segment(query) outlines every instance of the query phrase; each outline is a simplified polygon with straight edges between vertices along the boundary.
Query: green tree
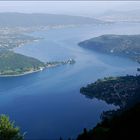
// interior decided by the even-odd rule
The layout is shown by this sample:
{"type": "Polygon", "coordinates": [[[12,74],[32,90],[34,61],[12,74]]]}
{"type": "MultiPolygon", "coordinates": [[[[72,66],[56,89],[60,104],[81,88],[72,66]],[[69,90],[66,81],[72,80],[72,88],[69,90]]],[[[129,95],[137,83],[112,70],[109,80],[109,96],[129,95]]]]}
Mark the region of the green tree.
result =
{"type": "Polygon", "coordinates": [[[9,117],[5,115],[0,115],[0,140],[23,140],[24,138],[22,137],[24,137],[20,132],[20,131],[19,127],[15,126],[14,122],[12,121],[10,121],[9,117]]]}

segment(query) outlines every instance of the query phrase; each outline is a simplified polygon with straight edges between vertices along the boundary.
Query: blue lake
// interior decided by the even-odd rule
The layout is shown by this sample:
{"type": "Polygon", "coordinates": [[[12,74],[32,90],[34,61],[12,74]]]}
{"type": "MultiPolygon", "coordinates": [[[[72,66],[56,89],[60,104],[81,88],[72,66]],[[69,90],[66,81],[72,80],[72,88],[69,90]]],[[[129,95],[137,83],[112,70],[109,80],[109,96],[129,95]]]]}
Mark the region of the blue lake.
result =
{"type": "Polygon", "coordinates": [[[137,73],[136,70],[139,65],[135,62],[129,59],[115,56],[111,56],[90,51],[86,49],[79,47],[77,43],[92,37],[104,34],[139,34],[140,28],[139,24],[125,24],[127,25],[121,24],[107,25],[89,26],[89,25],[70,28],[56,29],[52,29],[45,32],[37,32],[31,33],[31,35],[45,38],[37,42],[35,42],[16,49],[15,48],[15,52],[21,53],[30,56],[32,56],[46,62],[46,61],[65,60],[72,58],[76,60],[76,63],[73,65],[65,65],[58,67],[46,69],[40,72],[35,73],[27,75],[16,77],[5,77],[0,78],[0,114],[8,114],[11,119],[15,120],[17,125],[21,127],[23,132],[27,132],[26,139],[59,139],[60,136],[67,139],[69,137],[75,138],[85,127],[89,129],[96,125],[100,120],[100,116],[103,111],[117,108],[113,105],[107,105],[104,101],[100,101],[96,99],[91,100],[80,94],[80,87],[85,86],[89,83],[93,82],[99,78],[103,78],[105,76],[111,76],[131,74],[135,75],[137,73]]]}

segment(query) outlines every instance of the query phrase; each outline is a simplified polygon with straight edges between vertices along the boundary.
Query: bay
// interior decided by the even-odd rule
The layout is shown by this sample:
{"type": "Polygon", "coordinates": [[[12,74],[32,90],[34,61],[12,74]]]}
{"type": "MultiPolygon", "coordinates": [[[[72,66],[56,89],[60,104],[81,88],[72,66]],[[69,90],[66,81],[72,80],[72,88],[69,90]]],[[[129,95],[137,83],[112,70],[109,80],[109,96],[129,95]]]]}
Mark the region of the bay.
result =
{"type": "Polygon", "coordinates": [[[42,32],[34,32],[29,35],[31,35],[44,38],[42,40],[24,46],[19,48],[15,48],[14,51],[19,53],[37,58],[44,62],[51,61],[56,61],[67,60],[71,58],[75,59],[76,63],[73,65],[65,65],[58,67],[46,69],[40,72],[17,77],[0,77],[0,114],[5,114],[9,115],[11,119],[15,120],[17,125],[21,127],[23,132],[27,132],[25,139],[59,139],[60,136],[66,139],[69,137],[75,138],[85,127],[89,129],[96,125],[100,120],[100,116],[103,111],[117,108],[116,106],[107,104],[103,101],[95,99],[91,100],[80,94],[79,90],[82,86],[86,86],[87,84],[95,81],[99,78],[103,78],[105,76],[117,76],[129,74],[136,75],[139,64],[129,59],[116,56],[113,56],[102,54],[85,49],[78,46],[79,42],[90,38],[104,34],[139,34],[140,28],[139,24],[125,23],[126,24],[118,23],[119,24],[107,25],[98,25],[96,26],[88,25],[69,28],[53,29],[42,32]]]}

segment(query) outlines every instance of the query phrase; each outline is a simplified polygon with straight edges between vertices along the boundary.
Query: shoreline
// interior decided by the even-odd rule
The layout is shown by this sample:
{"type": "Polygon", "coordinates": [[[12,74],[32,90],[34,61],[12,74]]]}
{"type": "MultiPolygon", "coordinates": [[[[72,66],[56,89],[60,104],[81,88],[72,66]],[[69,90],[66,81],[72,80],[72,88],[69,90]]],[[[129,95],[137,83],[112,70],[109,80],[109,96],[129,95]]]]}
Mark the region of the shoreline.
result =
{"type": "Polygon", "coordinates": [[[35,73],[40,72],[48,68],[52,68],[55,67],[60,66],[60,64],[51,64],[53,65],[49,65],[43,68],[37,69],[39,70],[28,71],[20,74],[6,75],[1,75],[0,73],[0,78],[5,77],[18,77],[26,75],[35,73]]]}
{"type": "Polygon", "coordinates": [[[39,70],[29,71],[19,74],[7,75],[0,75],[0,78],[5,77],[15,77],[22,76],[34,73],[42,71],[41,69],[39,70]]]}

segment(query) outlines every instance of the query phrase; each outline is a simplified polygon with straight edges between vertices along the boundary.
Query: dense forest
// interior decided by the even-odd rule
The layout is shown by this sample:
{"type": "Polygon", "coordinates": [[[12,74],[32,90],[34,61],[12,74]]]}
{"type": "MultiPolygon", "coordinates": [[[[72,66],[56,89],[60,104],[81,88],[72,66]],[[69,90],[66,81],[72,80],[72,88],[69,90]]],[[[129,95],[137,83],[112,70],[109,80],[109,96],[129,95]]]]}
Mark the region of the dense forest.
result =
{"type": "Polygon", "coordinates": [[[89,98],[95,98],[100,99],[105,101],[109,104],[112,104],[117,105],[121,107],[126,107],[126,105],[130,104],[130,101],[134,98],[139,95],[139,92],[136,90],[140,88],[140,77],[139,75],[135,76],[131,76],[127,75],[128,76],[112,77],[106,77],[103,79],[99,79],[95,82],[87,85],[86,87],[82,87],[80,90],[81,94],[82,94],[89,98]]]}
{"type": "Polygon", "coordinates": [[[84,128],[84,132],[78,136],[77,140],[111,140],[128,139],[139,139],[139,135],[140,131],[139,129],[140,123],[140,103],[139,103],[134,106],[122,112],[121,115],[115,115],[110,119],[105,118],[102,122],[97,124],[96,127],[88,131],[85,129],[84,128]]]}
{"type": "Polygon", "coordinates": [[[119,105],[121,109],[104,112],[101,116],[102,120],[102,122],[97,124],[93,129],[89,130],[88,132],[86,128],[85,128],[83,133],[78,136],[77,140],[108,140],[129,139],[133,139],[139,137],[139,132],[140,134],[139,128],[138,130],[140,123],[140,94],[139,96],[140,90],[140,76],[125,76],[121,77],[111,77],[97,80],[95,83],[90,84],[86,87],[81,88],[80,92],[90,98],[97,98],[105,101],[112,104],[119,105]]]}

